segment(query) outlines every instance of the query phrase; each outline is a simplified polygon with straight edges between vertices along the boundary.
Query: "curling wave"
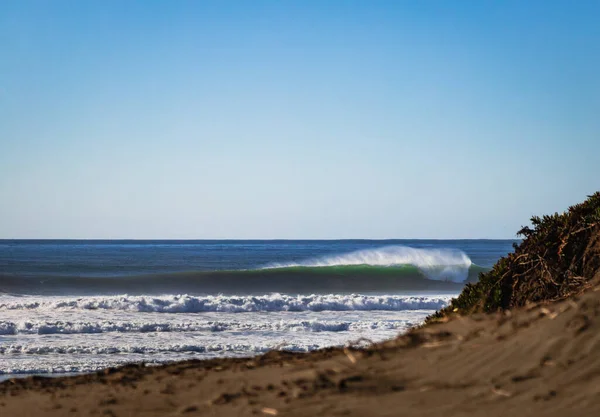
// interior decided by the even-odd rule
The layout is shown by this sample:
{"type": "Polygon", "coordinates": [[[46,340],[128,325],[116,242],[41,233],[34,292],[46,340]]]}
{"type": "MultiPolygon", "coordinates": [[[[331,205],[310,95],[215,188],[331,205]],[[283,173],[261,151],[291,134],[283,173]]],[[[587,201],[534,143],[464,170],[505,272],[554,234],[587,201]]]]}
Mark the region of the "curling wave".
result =
{"type": "Polygon", "coordinates": [[[411,291],[458,292],[465,281],[474,280],[484,268],[474,265],[466,254],[461,251],[448,249],[419,249],[401,246],[389,246],[384,248],[364,250],[338,255],[282,264],[270,264],[258,269],[222,271],[199,271],[164,273],[146,275],[98,277],[40,275],[30,276],[0,275],[0,293],[38,295],[112,295],[128,293],[132,295],[187,294],[199,295],[216,294],[262,294],[269,293],[310,294],[394,293],[411,291]]]}
{"type": "Polygon", "coordinates": [[[468,277],[468,273],[472,263],[470,259],[464,252],[454,249],[425,249],[402,246],[387,246],[382,248],[361,250],[344,254],[315,258],[296,263],[274,263],[267,266],[267,268],[320,267],[330,267],[363,265],[387,267],[412,266],[418,269],[427,279],[460,282],[464,282],[468,277]]]}

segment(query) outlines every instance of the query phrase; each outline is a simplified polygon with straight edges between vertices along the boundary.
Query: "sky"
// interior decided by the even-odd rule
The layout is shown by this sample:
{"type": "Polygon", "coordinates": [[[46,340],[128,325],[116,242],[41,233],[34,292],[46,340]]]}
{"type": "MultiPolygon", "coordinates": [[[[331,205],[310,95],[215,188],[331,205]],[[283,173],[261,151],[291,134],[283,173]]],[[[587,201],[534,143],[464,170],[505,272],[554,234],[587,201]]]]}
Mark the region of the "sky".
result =
{"type": "Polygon", "coordinates": [[[600,1],[259,1],[43,1],[9,0],[0,2],[0,238],[266,239],[341,238],[510,238],[533,215],[562,211],[600,188],[600,1]]]}

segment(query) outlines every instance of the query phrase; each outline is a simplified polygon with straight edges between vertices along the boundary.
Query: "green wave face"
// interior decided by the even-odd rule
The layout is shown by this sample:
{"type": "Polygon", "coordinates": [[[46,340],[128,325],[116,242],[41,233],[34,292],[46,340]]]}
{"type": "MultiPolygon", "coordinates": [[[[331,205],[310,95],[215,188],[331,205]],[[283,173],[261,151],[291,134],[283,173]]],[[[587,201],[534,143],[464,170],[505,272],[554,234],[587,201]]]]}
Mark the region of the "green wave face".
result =
{"type": "Polygon", "coordinates": [[[245,273],[254,275],[258,273],[267,276],[275,276],[295,274],[302,274],[308,276],[333,276],[337,275],[350,276],[356,276],[363,275],[366,279],[376,277],[387,277],[400,279],[418,277],[426,279],[433,279],[443,281],[457,281],[457,273],[461,273],[459,282],[469,282],[478,278],[479,273],[488,271],[489,269],[473,264],[467,268],[460,266],[453,267],[445,265],[437,267],[430,267],[429,269],[421,268],[411,265],[387,266],[359,265],[312,266],[295,266],[242,271],[232,271],[222,272],[226,274],[245,273]],[[431,273],[437,277],[433,278],[429,275],[431,273]],[[448,272],[445,278],[444,272],[448,272]]]}
{"type": "Polygon", "coordinates": [[[487,270],[474,264],[469,267],[464,282],[454,282],[454,270],[450,268],[448,279],[444,279],[443,273],[447,266],[432,269],[440,279],[430,279],[427,274],[431,272],[411,265],[392,266],[352,265],[348,266],[336,265],[323,267],[309,266],[297,266],[263,269],[201,272],[196,271],[138,276],[98,278],[82,277],[20,277],[0,276],[0,291],[15,294],[42,294],[55,295],[128,294],[132,295],[153,294],[226,294],[249,295],[275,293],[298,294],[316,294],[383,293],[396,294],[405,292],[426,291],[458,292],[466,282],[477,279],[479,273],[487,270]]]}
{"type": "MultiPolygon", "coordinates": [[[[315,274],[329,275],[332,274],[379,274],[399,276],[404,274],[408,275],[421,273],[417,267],[411,265],[389,266],[391,267],[367,265],[335,265],[333,266],[296,266],[260,269],[243,271],[249,273],[255,273],[260,272],[268,274],[295,273],[308,274],[306,275],[315,274]]],[[[228,271],[230,273],[236,271],[228,271]]]]}
{"type": "Polygon", "coordinates": [[[0,291],[20,293],[69,294],[199,294],[225,294],[240,295],[273,293],[302,294],[384,293],[393,294],[414,291],[446,291],[458,292],[466,282],[475,281],[482,268],[476,267],[464,252],[454,249],[415,248],[399,245],[392,245],[302,260],[298,263],[268,265],[260,269],[220,271],[194,271],[179,273],[164,273],[141,276],[100,277],[62,277],[34,276],[29,278],[4,276],[0,275],[0,291]]]}

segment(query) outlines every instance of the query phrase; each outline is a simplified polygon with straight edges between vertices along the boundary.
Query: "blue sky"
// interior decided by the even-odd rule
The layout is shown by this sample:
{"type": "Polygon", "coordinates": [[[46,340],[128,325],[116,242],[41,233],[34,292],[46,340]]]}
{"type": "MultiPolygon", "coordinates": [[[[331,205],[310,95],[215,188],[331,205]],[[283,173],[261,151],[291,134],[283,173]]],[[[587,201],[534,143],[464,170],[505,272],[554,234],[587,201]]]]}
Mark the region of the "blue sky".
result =
{"type": "Polygon", "coordinates": [[[0,238],[511,238],[531,215],[564,210],[600,188],[600,1],[289,1],[197,2],[175,1],[0,1],[0,238]]]}

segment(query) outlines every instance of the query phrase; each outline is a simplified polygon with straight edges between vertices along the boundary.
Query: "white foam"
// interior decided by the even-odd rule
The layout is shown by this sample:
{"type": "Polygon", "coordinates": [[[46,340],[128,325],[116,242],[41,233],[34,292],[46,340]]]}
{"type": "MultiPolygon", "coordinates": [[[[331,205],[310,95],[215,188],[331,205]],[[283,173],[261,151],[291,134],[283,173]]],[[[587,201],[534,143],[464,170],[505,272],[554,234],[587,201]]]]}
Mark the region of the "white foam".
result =
{"type": "Polygon", "coordinates": [[[293,343],[282,346],[245,344],[241,343],[235,344],[216,343],[208,345],[200,344],[181,344],[159,345],[152,346],[146,345],[124,345],[104,346],[82,345],[28,345],[8,344],[0,346],[0,354],[9,354],[16,355],[20,354],[35,355],[62,354],[94,355],[131,354],[185,353],[196,353],[219,352],[223,353],[232,352],[254,354],[263,353],[276,348],[292,351],[303,352],[319,349],[320,345],[314,344],[309,345],[293,343]]]}
{"type": "Polygon", "coordinates": [[[180,332],[208,332],[212,333],[229,331],[244,332],[262,332],[266,331],[275,332],[337,332],[367,330],[387,330],[404,329],[410,327],[413,323],[407,320],[397,321],[345,321],[309,320],[249,321],[227,321],[173,322],[115,321],[109,320],[95,321],[30,320],[16,321],[2,320],[0,324],[0,335],[45,335],[58,334],[62,335],[79,334],[122,333],[180,332]]]}
{"type": "Polygon", "coordinates": [[[464,282],[468,276],[468,270],[472,263],[469,257],[462,251],[455,249],[435,249],[415,248],[398,245],[394,246],[386,246],[381,248],[361,250],[344,254],[321,257],[295,263],[271,263],[265,268],[305,267],[321,267],[340,266],[361,265],[382,266],[387,267],[407,265],[411,265],[422,271],[429,279],[459,282],[464,282]]]}
{"type": "Polygon", "coordinates": [[[143,363],[152,365],[188,359],[205,359],[217,357],[248,357],[264,353],[273,350],[282,350],[296,352],[308,352],[328,346],[344,346],[344,341],[332,344],[312,343],[308,341],[300,341],[294,342],[284,341],[261,343],[224,343],[196,344],[191,343],[150,345],[139,344],[119,345],[85,345],[71,344],[67,345],[45,344],[22,344],[4,345],[0,347],[0,355],[4,356],[0,363],[0,375],[39,374],[54,374],[88,372],[93,372],[112,366],[116,366],[128,363],[143,363]]]}
{"type": "Polygon", "coordinates": [[[14,296],[0,295],[0,374],[58,373],[87,372],[125,363],[142,362],[154,364],[194,358],[201,359],[229,356],[252,356],[273,349],[282,349],[302,352],[330,346],[339,346],[363,338],[379,341],[391,338],[410,327],[418,324],[434,310],[447,304],[451,296],[345,295],[341,294],[293,296],[271,294],[257,297],[243,296],[218,296],[196,297],[185,295],[143,296],[99,296],[89,297],[55,296],[14,296]]]}
{"type": "Polygon", "coordinates": [[[402,296],[390,295],[376,296],[355,294],[342,296],[338,294],[295,296],[276,294],[260,296],[204,296],[174,295],[154,297],[148,296],[99,296],[75,298],[69,297],[28,297],[24,299],[3,297],[0,302],[0,311],[5,310],[119,310],[137,312],[178,313],[227,312],[233,313],[252,312],[303,311],[366,311],[379,310],[392,311],[415,310],[435,310],[445,307],[450,300],[451,296],[402,296]]]}

